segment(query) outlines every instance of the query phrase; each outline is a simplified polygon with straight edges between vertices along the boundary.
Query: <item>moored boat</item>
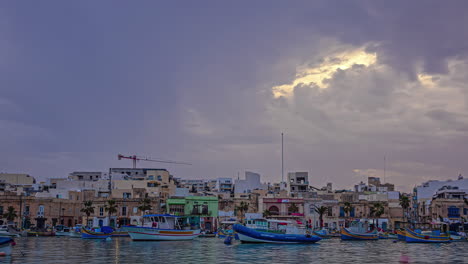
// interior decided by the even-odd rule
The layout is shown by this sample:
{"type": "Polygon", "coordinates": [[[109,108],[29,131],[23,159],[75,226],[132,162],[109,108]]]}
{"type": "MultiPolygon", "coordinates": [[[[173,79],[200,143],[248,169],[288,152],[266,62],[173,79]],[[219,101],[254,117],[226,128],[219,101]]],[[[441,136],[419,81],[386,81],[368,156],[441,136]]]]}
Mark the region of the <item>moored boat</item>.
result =
{"type": "Polygon", "coordinates": [[[321,238],[315,235],[305,234],[294,234],[263,231],[256,230],[236,223],[233,227],[236,232],[238,233],[240,241],[246,243],[315,243],[321,240],[321,238]]]}
{"type": "Polygon", "coordinates": [[[379,235],[378,234],[376,231],[366,233],[361,231],[353,230],[350,228],[342,228],[340,234],[341,232],[341,239],[344,240],[377,240],[379,239],[379,235]]]}
{"type": "Polygon", "coordinates": [[[406,232],[403,230],[398,230],[396,231],[398,240],[406,241],[406,232]]]}
{"type": "Polygon", "coordinates": [[[7,225],[4,225],[0,226],[0,237],[16,237],[20,236],[19,233],[20,232],[14,232],[11,227],[10,229],[7,225]]]}
{"type": "Polygon", "coordinates": [[[313,235],[314,234],[318,236],[323,239],[327,239],[332,237],[330,233],[325,229],[320,229],[322,230],[313,231],[313,235]]]}
{"type": "Polygon", "coordinates": [[[389,233],[379,233],[381,232],[378,233],[379,239],[396,239],[399,237],[395,234],[389,233]]]}
{"type": "Polygon", "coordinates": [[[55,235],[58,236],[75,237],[81,237],[81,232],[78,228],[78,232],[75,228],[72,228],[64,226],[57,226],[55,229],[55,235]]]}
{"type": "Polygon", "coordinates": [[[28,231],[27,234],[27,236],[55,236],[55,232],[53,231],[28,231]]]}
{"type": "Polygon", "coordinates": [[[2,253],[4,255],[11,255],[12,251],[12,246],[16,245],[15,244],[14,240],[10,237],[4,236],[6,237],[0,237],[0,253],[2,253]]]}
{"type": "Polygon", "coordinates": [[[106,229],[105,227],[101,228],[103,229],[101,233],[101,230],[90,230],[85,228],[81,228],[81,237],[84,239],[106,239],[112,236],[112,229],[106,229]],[[108,231],[111,230],[110,232],[108,231]]]}
{"type": "Polygon", "coordinates": [[[417,232],[408,228],[405,229],[406,237],[406,242],[411,243],[446,243],[451,242],[450,237],[449,235],[445,234],[440,234],[440,232],[438,232],[434,234],[434,232],[425,234],[417,232]]]}
{"type": "Polygon", "coordinates": [[[192,240],[200,235],[200,229],[197,227],[190,224],[187,217],[178,216],[167,214],[153,214],[144,216],[144,225],[140,226],[126,226],[121,229],[127,231],[132,240],[152,240],[157,241],[180,240],[192,240]]]}

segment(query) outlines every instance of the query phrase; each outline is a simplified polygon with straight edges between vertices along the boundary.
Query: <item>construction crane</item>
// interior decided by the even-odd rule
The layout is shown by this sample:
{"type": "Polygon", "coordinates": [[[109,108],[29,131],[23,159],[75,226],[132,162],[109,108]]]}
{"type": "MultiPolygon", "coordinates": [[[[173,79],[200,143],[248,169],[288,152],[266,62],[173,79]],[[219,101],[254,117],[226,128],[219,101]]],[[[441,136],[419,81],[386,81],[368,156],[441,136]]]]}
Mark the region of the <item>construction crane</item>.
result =
{"type": "Polygon", "coordinates": [[[136,168],[137,162],[138,161],[147,161],[163,163],[179,164],[184,165],[191,165],[193,164],[182,162],[181,162],[166,160],[153,159],[148,157],[139,156],[135,155],[127,156],[120,154],[118,154],[118,160],[125,159],[131,159],[133,162],[133,168],[136,168]]]}

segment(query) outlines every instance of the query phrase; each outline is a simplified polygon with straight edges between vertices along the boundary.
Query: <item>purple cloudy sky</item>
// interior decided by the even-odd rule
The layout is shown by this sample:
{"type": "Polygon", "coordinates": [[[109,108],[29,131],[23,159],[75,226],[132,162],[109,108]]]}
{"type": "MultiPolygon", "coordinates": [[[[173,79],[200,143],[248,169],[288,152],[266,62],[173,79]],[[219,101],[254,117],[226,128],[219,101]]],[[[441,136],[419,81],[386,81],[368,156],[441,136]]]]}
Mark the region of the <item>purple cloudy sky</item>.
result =
{"type": "Polygon", "coordinates": [[[281,169],[280,133],[285,132],[285,171],[309,171],[312,185],[321,187],[330,180],[337,187],[349,187],[368,176],[383,176],[383,156],[387,157],[387,179],[406,191],[418,183],[431,179],[454,179],[460,171],[468,175],[468,1],[321,1],[3,1],[0,6],[0,172],[27,172],[38,178],[63,177],[74,170],[105,170],[110,167],[129,167],[132,162],[116,160],[117,153],[142,155],[191,162],[192,166],[139,163],[145,167],[166,167],[177,177],[195,178],[236,177],[238,171],[251,170],[261,173],[265,181],[279,181],[281,169]]]}

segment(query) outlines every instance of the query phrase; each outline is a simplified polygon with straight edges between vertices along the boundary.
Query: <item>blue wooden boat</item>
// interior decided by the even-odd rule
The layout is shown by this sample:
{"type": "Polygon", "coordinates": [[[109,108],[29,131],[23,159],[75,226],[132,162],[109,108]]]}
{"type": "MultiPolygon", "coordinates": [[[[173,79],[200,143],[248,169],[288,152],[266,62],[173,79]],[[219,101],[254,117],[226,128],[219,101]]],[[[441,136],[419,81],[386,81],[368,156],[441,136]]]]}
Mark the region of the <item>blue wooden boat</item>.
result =
{"type": "Polygon", "coordinates": [[[323,239],[327,239],[332,237],[331,236],[328,232],[327,230],[323,229],[322,230],[314,231],[313,230],[313,234],[318,236],[323,239]]]}
{"type": "Polygon", "coordinates": [[[344,240],[378,240],[379,238],[379,236],[377,232],[375,231],[368,233],[355,231],[350,228],[342,228],[340,234],[341,232],[341,239],[344,240]]]}
{"type": "Polygon", "coordinates": [[[380,240],[381,239],[396,239],[399,237],[395,234],[389,233],[380,233],[378,235],[380,240]]]}
{"type": "Polygon", "coordinates": [[[4,255],[11,255],[12,251],[12,246],[16,245],[15,244],[14,240],[10,237],[6,236],[2,237],[0,237],[0,253],[2,253],[4,255]]]}
{"type": "Polygon", "coordinates": [[[397,236],[398,240],[405,241],[406,241],[406,232],[403,230],[397,230],[396,233],[397,231],[397,236]]]}
{"type": "Polygon", "coordinates": [[[87,228],[81,228],[81,234],[83,239],[106,239],[112,236],[112,232],[106,232],[104,229],[104,232],[98,232],[86,229],[87,228]]]}
{"type": "Polygon", "coordinates": [[[240,241],[246,243],[314,243],[320,241],[321,239],[320,237],[313,235],[291,234],[280,233],[264,231],[260,231],[237,224],[233,226],[234,231],[238,233],[240,241]]]}
{"type": "Polygon", "coordinates": [[[450,237],[450,236],[446,234],[440,235],[442,234],[432,234],[434,233],[428,234],[422,234],[408,228],[407,227],[405,231],[406,235],[406,242],[411,243],[446,243],[451,242],[450,237]]]}

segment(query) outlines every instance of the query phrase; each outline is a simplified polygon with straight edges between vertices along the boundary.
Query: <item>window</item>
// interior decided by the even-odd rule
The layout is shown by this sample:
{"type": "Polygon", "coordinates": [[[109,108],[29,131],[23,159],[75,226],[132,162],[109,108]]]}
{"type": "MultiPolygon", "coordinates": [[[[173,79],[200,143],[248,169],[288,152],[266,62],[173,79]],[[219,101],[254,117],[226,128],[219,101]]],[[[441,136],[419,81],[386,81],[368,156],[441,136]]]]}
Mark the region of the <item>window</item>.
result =
{"type": "Polygon", "coordinates": [[[154,180],[154,176],[153,175],[149,175],[151,176],[148,176],[148,180],[154,180]]]}
{"type": "Polygon", "coordinates": [[[131,193],[123,193],[123,197],[124,199],[127,198],[131,198],[131,193]]]}
{"type": "Polygon", "coordinates": [[[464,215],[468,215],[468,208],[464,208],[464,215]]]}
{"type": "Polygon", "coordinates": [[[162,181],[162,176],[160,175],[157,176],[158,181],[162,181]]]}
{"type": "Polygon", "coordinates": [[[459,218],[460,216],[460,209],[454,206],[452,206],[448,208],[448,218],[459,218]]]}
{"type": "Polygon", "coordinates": [[[102,216],[104,215],[104,208],[103,207],[99,207],[99,215],[102,216]]]}
{"type": "Polygon", "coordinates": [[[133,207],[133,212],[135,215],[138,211],[138,207],[133,207]]]}
{"type": "Polygon", "coordinates": [[[329,214],[326,214],[330,217],[334,216],[333,215],[333,207],[329,206],[331,207],[328,207],[327,213],[329,214]]]}
{"type": "Polygon", "coordinates": [[[28,214],[29,216],[30,206],[27,205],[26,207],[25,205],[25,213],[26,217],[28,214]]]}
{"type": "Polygon", "coordinates": [[[4,211],[4,207],[2,206],[0,206],[0,215],[3,215],[4,211]]]}
{"type": "Polygon", "coordinates": [[[122,215],[125,216],[127,215],[127,207],[122,207],[122,215]]]}

